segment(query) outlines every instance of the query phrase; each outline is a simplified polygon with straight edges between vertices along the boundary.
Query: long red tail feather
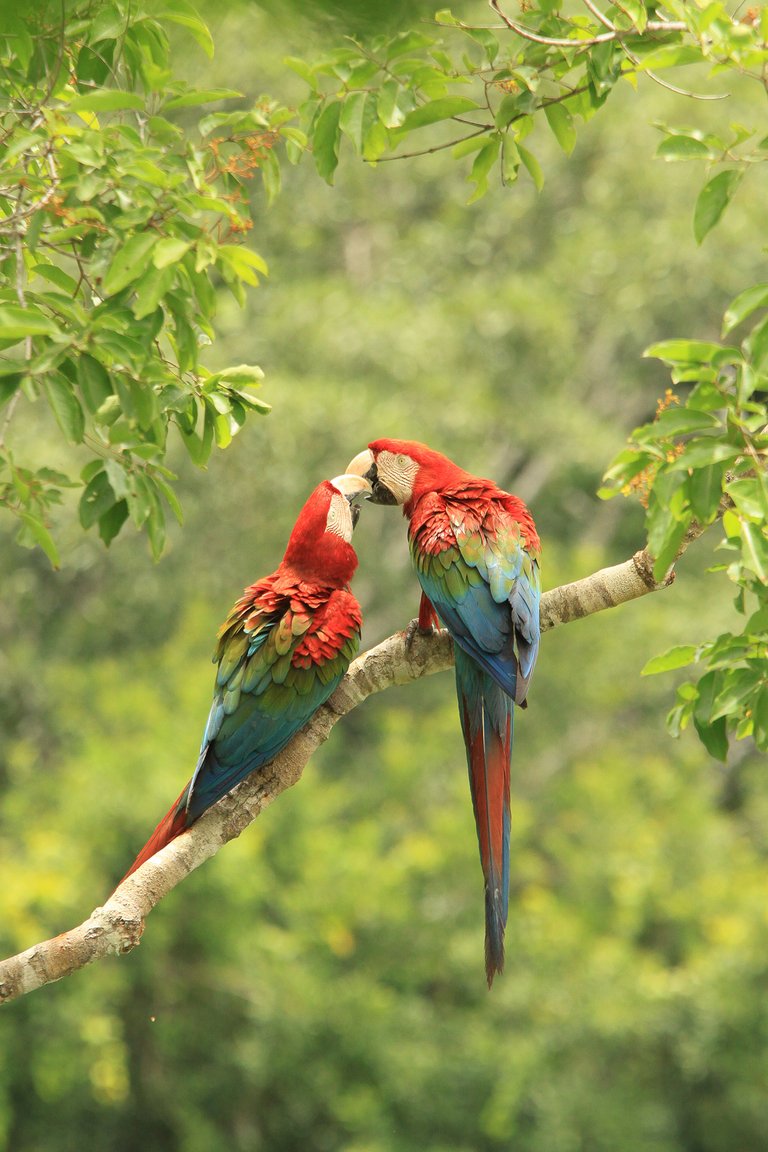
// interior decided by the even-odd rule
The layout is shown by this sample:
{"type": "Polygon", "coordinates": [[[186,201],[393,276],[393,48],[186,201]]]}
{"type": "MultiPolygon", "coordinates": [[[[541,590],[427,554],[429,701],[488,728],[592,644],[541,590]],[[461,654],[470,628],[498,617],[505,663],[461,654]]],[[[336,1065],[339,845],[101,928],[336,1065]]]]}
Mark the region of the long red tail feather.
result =
{"type": "Polygon", "coordinates": [[[183,832],[187,828],[185,803],[188,784],[168,812],[159,823],[125,875],[120,882],[121,883],[145,862],[183,832]]]}
{"type": "Polygon", "coordinates": [[[510,794],[510,768],[512,737],[512,702],[469,657],[457,650],[456,657],[457,688],[468,762],[469,776],[485,885],[485,960],[487,981],[490,988],[497,972],[504,968],[504,938],[507,915],[509,880],[510,794]]]}

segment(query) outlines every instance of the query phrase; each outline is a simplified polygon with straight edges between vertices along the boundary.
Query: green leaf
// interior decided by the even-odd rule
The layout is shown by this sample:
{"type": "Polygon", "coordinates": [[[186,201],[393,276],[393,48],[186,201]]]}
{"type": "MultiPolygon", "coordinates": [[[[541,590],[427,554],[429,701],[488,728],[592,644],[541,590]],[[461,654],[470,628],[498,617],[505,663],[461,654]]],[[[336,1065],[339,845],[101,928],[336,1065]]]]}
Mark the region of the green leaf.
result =
{"type": "Polygon", "coordinates": [[[543,171],[537,159],[529,150],[518,144],[518,151],[522,162],[531,176],[538,192],[540,192],[544,184],[544,176],[543,171]]]}
{"type": "Polygon", "coordinates": [[[677,436],[696,431],[706,430],[721,426],[721,421],[711,413],[696,409],[672,407],[661,412],[655,421],[636,430],[633,434],[633,439],[641,443],[645,441],[677,436]]]}
{"type": "Polygon", "coordinates": [[[694,717],[694,725],[702,743],[711,756],[722,762],[727,761],[728,749],[727,721],[724,716],[710,724],[705,724],[694,717]]]}
{"type": "Polygon", "coordinates": [[[726,462],[719,462],[698,468],[693,471],[688,481],[688,488],[691,507],[695,519],[702,524],[707,524],[715,518],[722,496],[722,487],[726,469],[726,462]]]}
{"type": "Polygon", "coordinates": [[[715,700],[721,691],[723,683],[722,673],[716,670],[711,670],[701,677],[697,685],[698,695],[694,707],[694,724],[701,740],[712,756],[724,761],[728,750],[727,725],[724,716],[711,725],[711,717],[715,700]]]}
{"type": "Polygon", "coordinates": [[[77,377],[81,393],[87,409],[94,414],[98,411],[106,399],[113,394],[109,376],[103,365],[93,357],[83,352],[77,359],[77,377]]]}
{"type": "Polygon", "coordinates": [[[373,164],[391,147],[390,133],[377,118],[366,129],[365,124],[368,120],[368,109],[375,109],[375,99],[371,93],[366,106],[366,116],[364,126],[364,135],[363,156],[366,161],[373,164]]]}
{"type": "Polygon", "coordinates": [[[164,496],[176,519],[179,524],[183,524],[183,511],[179,500],[175,492],[168,482],[161,477],[156,475],[154,478],[154,482],[159,490],[164,496]]]}
{"type": "Polygon", "coordinates": [[[487,191],[489,174],[495,164],[499,154],[501,140],[497,133],[484,145],[475,158],[467,180],[476,184],[475,189],[468,201],[469,205],[482,197],[487,191]]]}
{"type": "Polygon", "coordinates": [[[154,491],[150,492],[150,512],[146,523],[146,527],[153,559],[156,561],[160,559],[165,545],[166,531],[165,513],[154,491]]]}
{"type": "Polygon", "coordinates": [[[649,548],[655,556],[654,569],[654,578],[658,581],[662,580],[673,563],[690,523],[691,517],[689,512],[679,520],[669,516],[664,525],[664,531],[659,531],[654,545],[652,546],[649,539],[649,548]]]}
{"type": "Polygon", "coordinates": [[[666,468],[670,472],[702,467],[738,457],[743,449],[715,437],[695,439],[686,444],[683,452],[666,468]]]}
{"type": "Polygon", "coordinates": [[[697,199],[694,214],[694,233],[697,243],[701,244],[708,233],[718,222],[741,181],[743,173],[736,169],[729,169],[719,173],[703,187],[697,199]]]}
{"type": "Polygon", "coordinates": [[[768,684],[763,684],[756,696],[752,709],[753,733],[756,745],[762,752],[768,752],[768,684]]]}
{"type": "Polygon", "coordinates": [[[220,245],[218,249],[218,256],[234,273],[241,280],[253,286],[257,286],[259,282],[257,272],[265,276],[269,273],[267,264],[259,254],[250,249],[240,245],[220,245]]]}
{"type": "Polygon", "coordinates": [[[43,278],[54,284],[68,295],[74,297],[76,294],[78,286],[77,281],[57,266],[52,264],[38,263],[34,268],[34,274],[43,278]]]}
{"type": "Polygon", "coordinates": [[[18,305],[9,304],[0,306],[0,340],[19,340],[29,336],[54,336],[60,334],[60,330],[52,320],[33,306],[25,307],[18,305]]]}
{"type": "MultiPolygon", "coordinates": [[[[755,369],[764,374],[768,357],[768,318],[766,318],[753,329],[745,343],[745,347],[755,369]]],[[[742,388],[739,393],[742,398],[746,398],[756,386],[756,382],[752,382],[750,390],[742,392],[749,380],[746,367],[742,374],[742,388]]]]}
{"type": "Polygon", "coordinates": [[[24,376],[23,371],[12,371],[0,374],[0,409],[17,392],[21,385],[24,376]]]}
{"type": "Polygon", "coordinates": [[[664,653],[649,660],[641,671],[641,675],[653,675],[686,666],[694,662],[699,648],[695,645],[682,645],[672,647],[664,653]]]}
{"type": "Polygon", "coordinates": [[[149,264],[149,254],[159,241],[154,233],[142,233],[133,236],[117,251],[103,281],[103,292],[108,296],[116,294],[135,281],[145,272],[149,264]]]}
{"type": "Polygon", "coordinates": [[[760,526],[754,524],[750,521],[741,517],[742,554],[745,565],[758,576],[759,580],[764,584],[768,584],[768,541],[760,526]]]}
{"type": "Polygon", "coordinates": [[[363,144],[363,124],[365,107],[368,96],[366,92],[352,92],[345,99],[342,105],[339,120],[339,128],[349,139],[358,155],[362,154],[363,144]]]}
{"type": "Polygon", "coordinates": [[[397,135],[455,117],[471,111],[476,111],[480,106],[475,101],[463,96],[449,96],[439,98],[416,108],[407,115],[397,135]]]}
{"type": "Polygon", "coordinates": [[[764,489],[757,477],[743,477],[727,483],[726,490],[733,499],[738,510],[760,523],[768,522],[768,508],[764,489]]]}
{"type": "Polygon", "coordinates": [[[647,11],[644,3],[640,0],[621,0],[620,8],[631,20],[638,32],[644,32],[647,24],[647,11]]]}
{"type": "Polygon", "coordinates": [[[670,67],[674,67],[697,63],[701,63],[703,59],[703,53],[700,47],[689,44],[670,44],[661,46],[642,58],[638,66],[640,70],[652,70],[656,71],[670,67]]]}
{"type": "Polygon", "coordinates": [[[656,156],[667,161],[681,161],[707,159],[715,159],[719,153],[703,140],[693,136],[675,134],[667,137],[658,145],[656,156]]]}
{"type": "Polygon", "coordinates": [[[724,352],[732,353],[735,357],[739,356],[739,349],[714,343],[684,339],[674,339],[653,344],[644,350],[643,357],[652,357],[660,359],[671,364],[684,363],[706,364],[717,358],[724,352]]]}
{"type": "Polygon", "coordinates": [[[768,604],[759,609],[750,617],[745,626],[745,632],[751,635],[758,635],[768,633],[768,604]]]}
{"type": "Polygon", "coordinates": [[[377,105],[377,115],[386,128],[396,128],[403,124],[405,117],[397,102],[401,87],[397,80],[389,79],[380,87],[377,105]]]}
{"type": "Polygon", "coordinates": [[[143,110],[146,102],[144,97],[134,92],[124,91],[116,89],[102,89],[74,97],[67,106],[68,111],[73,112],[92,111],[90,112],[128,110],[143,110]]]}
{"type": "Polygon", "coordinates": [[[104,462],[104,469],[109,480],[112,491],[117,499],[122,499],[127,496],[130,490],[130,485],[128,475],[125,469],[119,461],[108,457],[104,462]]]}
{"type": "Polygon", "coordinates": [[[466,29],[467,34],[481,46],[484,50],[489,63],[493,64],[497,57],[499,52],[499,43],[497,39],[489,29],[481,28],[468,29],[466,29]]]}
{"type": "Polygon", "coordinates": [[[178,96],[171,98],[162,105],[164,112],[190,107],[213,101],[224,99],[235,99],[243,97],[243,93],[232,89],[224,88],[197,90],[193,89],[178,96]]]}
{"type": "Polygon", "coordinates": [[[517,146],[511,136],[506,135],[503,142],[501,167],[502,179],[505,185],[511,184],[517,180],[519,168],[521,160],[517,146]]]}
{"type": "Polygon", "coordinates": [[[105,472],[101,470],[96,473],[88,483],[81,497],[79,505],[79,516],[82,527],[87,530],[103,516],[116,503],[116,498],[105,472]]]}
{"type": "Polygon", "coordinates": [[[291,56],[287,56],[282,59],[284,64],[303,79],[312,90],[316,91],[316,84],[313,70],[306,62],[299,58],[291,56]]]}
{"type": "Polygon", "coordinates": [[[30,536],[41,548],[49,560],[54,569],[58,569],[60,565],[60,556],[56,545],[50,533],[44,523],[34,514],[26,510],[21,510],[19,514],[30,536]]]}
{"type": "Polygon", "coordinates": [[[559,145],[566,154],[570,155],[576,143],[576,132],[571,113],[562,103],[545,105],[544,110],[547,121],[559,145]]]}
{"type": "Polygon", "coordinates": [[[98,526],[99,536],[107,548],[112,541],[119,533],[128,517],[128,505],[126,499],[121,499],[98,518],[98,526]]]}
{"type": "Polygon", "coordinates": [[[213,423],[209,420],[207,411],[202,433],[199,437],[195,431],[189,432],[181,429],[182,438],[188,453],[193,463],[199,467],[204,467],[208,460],[213,446],[213,423]]]}
{"type": "Polygon", "coordinates": [[[174,283],[176,273],[174,267],[170,266],[159,269],[151,265],[144,274],[137,282],[135,288],[136,294],[132,310],[135,317],[139,320],[151,315],[157,308],[160,302],[172,287],[174,283]]]}
{"type": "Polygon", "coordinates": [[[210,59],[214,56],[214,43],[209,30],[191,4],[187,3],[186,0],[168,0],[165,6],[157,12],[160,17],[176,23],[186,28],[210,59]]]}
{"type": "Polygon", "coordinates": [[[192,246],[192,241],[187,241],[172,237],[164,237],[155,243],[152,258],[152,263],[156,269],[163,269],[170,265],[179,261],[192,246]]]}
{"type": "Polygon", "coordinates": [[[242,364],[230,367],[217,374],[218,379],[238,387],[253,386],[259,385],[264,378],[264,372],[260,367],[253,365],[242,364]]]}
{"type": "Polygon", "coordinates": [[[710,715],[712,721],[729,716],[737,716],[743,712],[745,704],[755,692],[756,688],[760,685],[759,672],[753,669],[736,668],[727,671],[724,684],[713,703],[710,715]]]}
{"type": "Polygon", "coordinates": [[[327,183],[332,184],[335,171],[338,164],[338,152],[339,126],[342,104],[338,101],[333,101],[326,105],[317,120],[312,138],[312,145],[315,164],[318,173],[327,183]]]}
{"type": "Polygon", "coordinates": [[[79,443],[83,441],[85,427],[84,414],[71,385],[61,376],[51,374],[44,380],[44,387],[50,405],[65,437],[72,443],[79,443]]]}
{"type": "Polygon", "coordinates": [[[759,284],[747,289],[735,297],[724,314],[722,334],[724,336],[756,310],[760,308],[768,306],[768,284],[759,284]]]}

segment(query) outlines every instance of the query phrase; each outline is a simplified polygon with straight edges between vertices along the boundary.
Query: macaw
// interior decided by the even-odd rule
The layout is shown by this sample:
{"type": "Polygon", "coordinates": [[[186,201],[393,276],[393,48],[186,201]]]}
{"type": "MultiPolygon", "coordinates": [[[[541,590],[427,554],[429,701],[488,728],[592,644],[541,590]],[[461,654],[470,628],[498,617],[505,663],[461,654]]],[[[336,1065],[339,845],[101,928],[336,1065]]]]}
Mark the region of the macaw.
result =
{"type": "Polygon", "coordinates": [[[402,505],[408,524],[409,547],[422,590],[418,627],[425,632],[441,621],[454,639],[456,687],[485,886],[485,964],[489,989],[495,974],[503,969],[509,886],[510,780],[514,704],[524,708],[539,646],[540,542],[530,513],[522,501],[500,489],[494,482],[467,473],[443,455],[418,442],[382,439],[373,442],[349,464],[347,472],[364,476],[372,485],[372,503],[402,505]]]}
{"type": "Polygon", "coordinates": [[[133,863],[126,877],[187,828],[245,777],[273,759],[334,691],[358,650],[362,623],[360,606],[348,587],[359,562],[351,542],[362,499],[371,493],[370,483],[359,476],[346,474],[322,482],[311,494],[299,514],[278,570],[247,588],[220,628],[214,662],[218,664],[213,699],[194,774],[133,863]]]}

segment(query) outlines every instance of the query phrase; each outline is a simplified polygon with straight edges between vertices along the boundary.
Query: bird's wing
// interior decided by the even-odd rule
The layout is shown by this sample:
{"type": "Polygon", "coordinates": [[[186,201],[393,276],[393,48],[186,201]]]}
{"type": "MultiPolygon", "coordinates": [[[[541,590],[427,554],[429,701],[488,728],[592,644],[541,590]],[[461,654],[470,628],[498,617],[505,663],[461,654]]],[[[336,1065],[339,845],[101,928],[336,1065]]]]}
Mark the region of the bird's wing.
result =
{"type": "Polygon", "coordinates": [[[430,531],[417,530],[411,538],[411,548],[422,588],[458,644],[477,661],[518,704],[523,703],[537,654],[539,639],[539,570],[537,556],[525,547],[519,522],[497,503],[480,510],[457,501],[443,501],[443,509],[428,521],[430,531]]]}
{"type": "Polygon", "coordinates": [[[217,654],[218,664],[215,691],[197,765],[187,797],[188,821],[196,818],[255,769],[270,761],[333,692],[359,647],[360,613],[354,597],[346,591],[334,591],[320,604],[311,608],[299,600],[287,598],[270,611],[257,607],[237,606],[222,630],[217,654]]]}

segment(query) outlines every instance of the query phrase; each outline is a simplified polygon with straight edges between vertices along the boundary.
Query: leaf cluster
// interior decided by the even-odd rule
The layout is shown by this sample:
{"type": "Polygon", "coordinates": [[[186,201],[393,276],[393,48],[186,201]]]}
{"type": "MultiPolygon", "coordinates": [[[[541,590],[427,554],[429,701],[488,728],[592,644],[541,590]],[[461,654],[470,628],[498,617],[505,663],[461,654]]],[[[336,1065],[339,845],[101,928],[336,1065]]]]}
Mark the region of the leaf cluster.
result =
{"type": "MultiPolygon", "coordinates": [[[[766,60],[766,12],[734,18],[721,3],[709,3],[703,10],[677,0],[664,4],[664,12],[639,0],[608,6],[603,12],[592,3],[572,13],[554,0],[526,5],[522,19],[511,19],[497,2],[491,5],[502,18],[502,24],[473,24],[444,9],[435,14],[436,33],[415,29],[374,40],[369,46],[358,42],[310,62],[291,57],[287,62],[305,80],[310,92],[300,111],[320,175],[331,182],[344,141],[369,163],[448,149],[457,161],[472,157],[467,179],[475,186],[469,203],[484,196],[495,171],[504,184],[512,184],[525,169],[539,189],[544,181],[544,169],[525,141],[542,118],[563,150],[570,154],[576,143],[578,121],[588,122],[621,80],[636,85],[643,76],[668,86],[656,73],[686,65],[704,65],[711,77],[734,70],[761,83],[766,60]],[[422,131],[439,124],[438,132],[422,131]]],[[[765,139],[737,152],[756,132],[738,125],[729,141],[683,129],[670,129],[658,152],[667,159],[703,159],[728,165],[703,189],[696,212],[696,236],[701,240],[721,215],[749,164],[767,159],[765,139]]]]}
{"type": "Polygon", "coordinates": [[[208,55],[213,51],[209,30],[186,0],[168,0],[161,8],[104,0],[100,4],[76,3],[60,11],[34,5],[29,16],[9,15],[0,32],[1,139],[0,170],[0,503],[20,520],[19,542],[40,545],[55,565],[59,558],[48,515],[66,487],[80,487],[79,517],[84,528],[94,525],[108,544],[128,520],[146,531],[155,557],[163,550],[166,506],[179,518],[180,508],[165,461],[169,430],[174,426],[195,464],[204,465],[214,444],[224,448],[251,413],[266,413],[270,407],[251,392],[261,379],[260,369],[247,367],[212,374],[202,363],[203,350],[212,342],[218,285],[225,285],[241,304],[246,285],[256,285],[267,270],[263,257],[242,243],[250,228],[249,185],[258,177],[269,198],[279,189],[278,144],[290,139],[300,147],[302,134],[288,124],[292,114],[265,99],[245,108],[238,92],[227,88],[202,89],[173,78],[169,26],[181,26],[208,55]],[[20,402],[49,406],[65,439],[90,458],[77,477],[18,461],[10,443],[11,419],[20,402]],[[200,106],[238,100],[239,110],[198,112],[200,106]]]}
{"type": "Polygon", "coordinates": [[[675,735],[692,720],[711,754],[726,759],[729,733],[740,739],[751,735],[760,749],[768,751],[768,481],[765,470],[768,451],[768,316],[768,285],[759,285],[741,292],[727,309],[723,323],[723,337],[749,320],[751,327],[739,345],[675,339],[652,346],[647,353],[668,363],[676,388],[687,391],[683,404],[670,389],[654,420],[634,430],[628,447],[615,458],[600,494],[608,497],[636,490],[645,505],[649,548],[656,559],[654,575],[661,580],[675,559],[687,533],[721,522],[724,536],[720,546],[731,558],[712,570],[725,572],[738,589],[734,604],[745,620],[741,633],[727,633],[710,642],[674,648],[647,664],[645,672],[660,672],[699,662],[706,670],[697,684],[685,683],[678,690],[678,703],[669,715],[669,728],[675,735]]]}

